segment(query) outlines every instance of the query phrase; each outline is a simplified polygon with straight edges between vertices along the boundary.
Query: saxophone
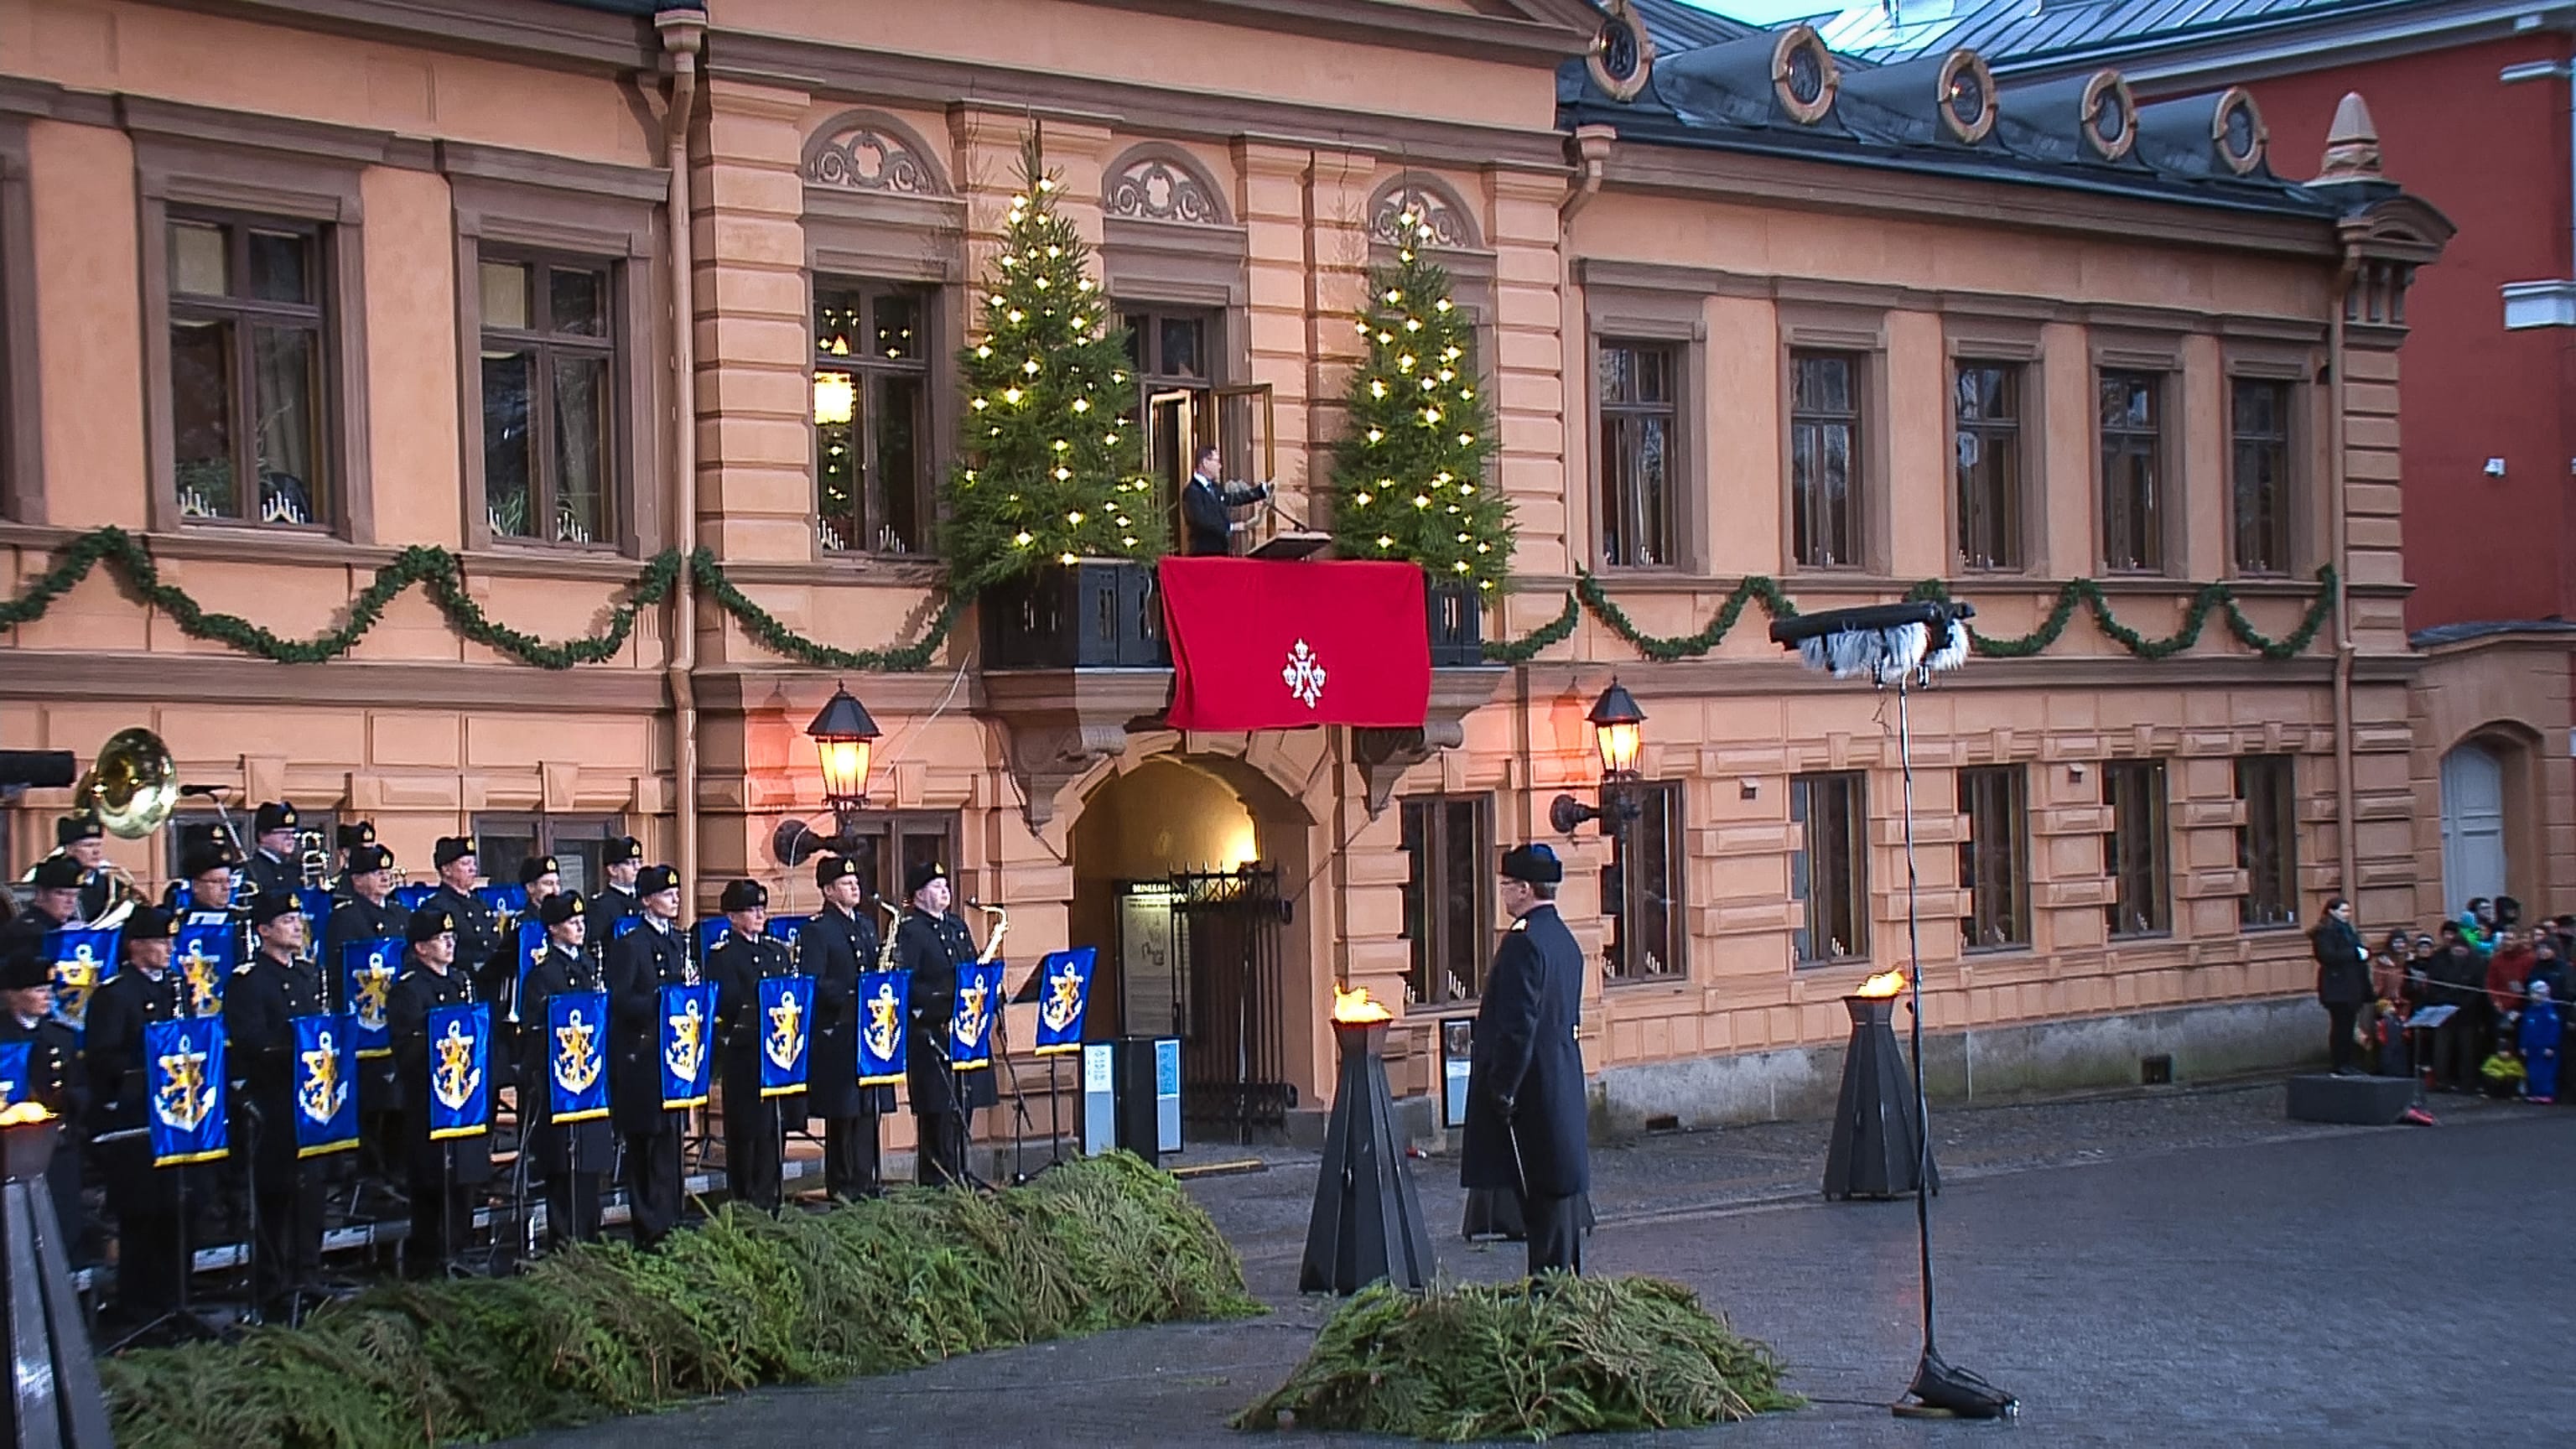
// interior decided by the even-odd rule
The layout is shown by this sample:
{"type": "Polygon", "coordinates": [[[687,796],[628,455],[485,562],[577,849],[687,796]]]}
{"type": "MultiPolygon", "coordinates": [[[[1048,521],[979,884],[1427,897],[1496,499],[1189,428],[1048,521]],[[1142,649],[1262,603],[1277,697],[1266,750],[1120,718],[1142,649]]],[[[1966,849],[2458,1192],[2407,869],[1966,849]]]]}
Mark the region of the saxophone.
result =
{"type": "Polygon", "coordinates": [[[875,969],[880,972],[890,972],[896,968],[897,936],[905,914],[899,907],[879,896],[875,905],[888,917],[875,969]]]}
{"type": "Polygon", "coordinates": [[[987,906],[977,902],[968,902],[977,909],[996,919],[985,946],[977,958],[977,964],[989,964],[997,958],[1008,930],[1008,916],[1006,908],[999,906],[987,906]]]}

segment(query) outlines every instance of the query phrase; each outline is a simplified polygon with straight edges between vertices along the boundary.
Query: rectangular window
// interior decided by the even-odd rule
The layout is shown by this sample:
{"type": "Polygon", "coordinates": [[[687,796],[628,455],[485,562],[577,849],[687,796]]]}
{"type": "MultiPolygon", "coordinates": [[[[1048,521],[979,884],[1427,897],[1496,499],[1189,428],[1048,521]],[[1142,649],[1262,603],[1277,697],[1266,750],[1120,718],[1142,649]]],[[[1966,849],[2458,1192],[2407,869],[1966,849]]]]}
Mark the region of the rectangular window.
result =
{"type": "Polygon", "coordinates": [[[1960,812],[1966,823],[1966,835],[1959,844],[1960,878],[1966,893],[1967,913],[1960,922],[1963,947],[1970,950],[2015,948],[2030,945],[2026,782],[2024,770],[2019,765],[1962,769],[1958,778],[1960,812]]]}
{"type": "Polygon", "coordinates": [[[2232,526],[2236,569],[2245,574],[2287,574],[2290,566],[2290,384],[2278,380],[2238,378],[2232,383],[2231,416],[2232,460],[2232,526]]]}
{"type": "Polygon", "coordinates": [[[819,539],[825,550],[903,554],[927,552],[934,498],[929,430],[928,293],[922,288],[852,283],[819,285],[815,296],[813,418],[815,424],[819,539]]]}
{"type": "Polygon", "coordinates": [[[1793,558],[1806,567],[1858,566],[1861,562],[1859,493],[1861,484],[1860,359],[1856,354],[1797,351],[1792,353],[1791,439],[1791,494],[1793,558]]]}
{"type": "Polygon", "coordinates": [[[2106,923],[2111,937],[2155,936],[2170,931],[2166,772],[2163,762],[2107,762],[2102,769],[2104,800],[2111,810],[2111,829],[2103,838],[2104,868],[2113,885],[2112,899],[2106,907],[2106,923]]]}
{"type": "MultiPolygon", "coordinates": [[[[589,896],[605,886],[603,862],[605,842],[626,833],[622,816],[494,814],[475,816],[474,831],[479,866],[486,881],[498,885],[517,885],[522,862],[534,855],[554,855],[565,890],[589,896]]],[[[431,879],[425,862],[413,872],[418,879],[431,879]]]]}
{"type": "Polygon", "coordinates": [[[498,255],[486,250],[478,265],[485,504],[489,529],[495,538],[582,546],[612,543],[617,414],[617,332],[611,267],[604,262],[498,255]]]}
{"type": "Polygon", "coordinates": [[[1791,857],[1790,896],[1804,905],[1804,920],[1795,941],[1798,962],[1809,965],[1864,958],[1868,955],[1865,779],[1860,773],[1794,775],[1791,782],[1790,805],[1792,823],[1800,829],[1799,844],[1791,857]]]}
{"type": "Polygon", "coordinates": [[[326,336],[323,228],[306,222],[173,214],[167,222],[171,408],[175,488],[181,517],[302,526],[326,522],[330,502],[323,372],[326,336]]]}
{"type": "Polygon", "coordinates": [[[1688,974],[1681,880],[1686,859],[1680,784],[1654,783],[1629,787],[1642,810],[1613,837],[1611,859],[1601,872],[1601,898],[1609,927],[1604,953],[1606,980],[1625,981],[1680,979],[1688,974]]]}
{"type": "MultiPolygon", "coordinates": [[[[1158,511],[1176,520],[1180,490],[1187,484],[1200,445],[1224,446],[1218,425],[1217,384],[1220,380],[1217,349],[1222,330],[1220,314],[1190,310],[1123,309],[1119,320],[1128,330],[1129,361],[1136,371],[1146,442],[1148,472],[1159,484],[1158,511]]],[[[1244,460],[1228,456],[1229,474],[1244,460]]]]}
{"type": "Polygon", "coordinates": [[[2293,759],[2285,754],[2239,757],[2234,768],[2236,797],[2243,803],[2244,822],[2237,830],[2237,864],[2246,876],[2245,892],[2240,898],[2240,926],[2248,928],[2295,925],[2297,918],[2296,812],[2293,759]]]}
{"type": "MultiPolygon", "coordinates": [[[[854,847],[848,855],[856,864],[868,900],[882,899],[899,903],[903,878],[915,864],[938,863],[954,867],[959,830],[956,815],[927,812],[884,812],[860,811],[846,817],[854,847]]],[[[961,898],[966,893],[962,882],[951,876],[961,898]]],[[[886,924],[881,912],[876,918],[881,931],[886,924]]]]}
{"type": "Polygon", "coordinates": [[[1606,340],[1600,344],[1597,366],[1599,500],[1602,523],[1602,556],[1605,566],[1668,567],[1677,564],[1676,485],[1670,476],[1677,448],[1679,349],[1671,345],[1606,340]]]}
{"type": "Polygon", "coordinates": [[[1962,567],[1971,570],[2014,570],[2023,567],[2021,400],[2022,368],[2006,363],[1963,361],[1957,364],[1955,382],[1955,430],[1958,546],[1962,567]]]}
{"type": "Polygon", "coordinates": [[[2160,572],[2165,567],[2162,426],[2163,374],[2105,370],[2099,377],[2103,560],[2106,569],[2116,572],[2160,572]]]}
{"type": "Polygon", "coordinates": [[[1490,796],[1430,796],[1402,801],[1402,846],[1409,866],[1404,891],[1404,935],[1411,950],[1407,1005],[1433,1007],[1473,1000],[1479,993],[1481,969],[1491,942],[1493,864],[1490,796]]]}

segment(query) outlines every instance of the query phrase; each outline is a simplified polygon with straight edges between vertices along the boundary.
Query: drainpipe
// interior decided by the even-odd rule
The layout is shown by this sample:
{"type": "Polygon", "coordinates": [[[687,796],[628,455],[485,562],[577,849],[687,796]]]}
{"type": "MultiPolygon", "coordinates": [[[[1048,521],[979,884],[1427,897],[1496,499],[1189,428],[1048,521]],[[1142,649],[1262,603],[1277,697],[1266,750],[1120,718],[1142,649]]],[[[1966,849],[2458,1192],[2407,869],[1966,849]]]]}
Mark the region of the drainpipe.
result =
{"type": "Polygon", "coordinates": [[[697,795],[699,767],[693,675],[697,657],[696,589],[689,563],[698,545],[696,498],[694,316],[689,141],[706,20],[703,10],[664,10],[654,17],[670,69],[670,93],[663,126],[668,184],[666,231],[668,241],[671,353],[670,505],[673,541],[683,561],[673,589],[666,672],[674,725],[676,867],[683,901],[696,909],[699,848],[697,795]]]}
{"type": "MultiPolygon", "coordinates": [[[[1578,421],[1584,414],[1589,371],[1585,302],[1575,280],[1571,225],[1603,186],[1607,157],[1616,138],[1615,127],[1597,123],[1578,126],[1573,134],[1576,168],[1570,191],[1560,204],[1560,331],[1566,346],[1561,370],[1566,472],[1569,479],[1579,473],[1583,460],[1576,450],[1583,431],[1578,421]]],[[[1537,839],[1533,805],[1537,787],[1534,776],[1531,663],[1514,666],[1515,705],[1514,742],[1521,785],[1515,804],[1518,838],[1525,842],[1537,839]]]]}
{"type": "Polygon", "coordinates": [[[2330,322],[2330,484],[2331,554],[2338,580],[2333,615],[2336,654],[2333,683],[2339,883],[2340,894],[2358,900],[2354,753],[2352,735],[2352,681],[2355,650],[2351,630],[2347,482],[2347,317],[2363,265],[2357,239],[2347,233],[2330,322]]]}

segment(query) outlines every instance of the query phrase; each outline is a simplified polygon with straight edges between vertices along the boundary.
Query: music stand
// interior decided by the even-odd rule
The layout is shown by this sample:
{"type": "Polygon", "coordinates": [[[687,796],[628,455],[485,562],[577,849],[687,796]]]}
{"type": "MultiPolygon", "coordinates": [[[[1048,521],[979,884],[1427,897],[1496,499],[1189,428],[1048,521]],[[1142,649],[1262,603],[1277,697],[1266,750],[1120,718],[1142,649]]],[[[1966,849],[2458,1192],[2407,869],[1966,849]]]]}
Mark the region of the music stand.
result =
{"type": "Polygon", "coordinates": [[[1308,531],[1289,531],[1276,534],[1245,554],[1247,558],[1262,560],[1291,560],[1308,558],[1329,549],[1333,542],[1331,535],[1308,531]]]}
{"type": "MultiPolygon", "coordinates": [[[[194,1313],[189,1304],[189,1292],[194,1266],[189,1224],[187,1181],[188,1163],[169,1167],[151,1166],[153,1172],[177,1172],[179,1251],[177,1257],[176,1304],[148,1322],[131,1329],[103,1351],[111,1357],[167,1328],[175,1330],[178,1342],[209,1341],[221,1336],[194,1313]]],[[[93,1145],[110,1145],[140,1138],[148,1142],[150,1129],[148,1125],[101,1134],[93,1139],[93,1145]]],[[[120,1275],[125,1269],[120,1260],[120,1275]]]]}
{"type": "MultiPolygon", "coordinates": [[[[1063,1053],[1049,1052],[1044,1055],[1048,1076],[1050,1116],[1049,1137],[1050,1157],[1037,1169],[1039,1173],[1063,1165],[1063,1134],[1061,1128],[1061,1089],[1058,1077],[1058,1064],[1063,1053]]],[[[1041,1000],[1044,992],[1047,957],[1043,956],[1018,991],[1010,994],[1008,1004],[1034,1004],[1041,1000]]],[[[1015,1145],[1015,1183],[1025,1184],[1037,1175],[1019,1172],[1015,1145]]],[[[1026,1118],[1025,1106],[1020,1107],[1022,1119],[1026,1118]]],[[[1014,1086],[1017,1087],[1017,1075],[1014,1071],[1014,1086]]]]}

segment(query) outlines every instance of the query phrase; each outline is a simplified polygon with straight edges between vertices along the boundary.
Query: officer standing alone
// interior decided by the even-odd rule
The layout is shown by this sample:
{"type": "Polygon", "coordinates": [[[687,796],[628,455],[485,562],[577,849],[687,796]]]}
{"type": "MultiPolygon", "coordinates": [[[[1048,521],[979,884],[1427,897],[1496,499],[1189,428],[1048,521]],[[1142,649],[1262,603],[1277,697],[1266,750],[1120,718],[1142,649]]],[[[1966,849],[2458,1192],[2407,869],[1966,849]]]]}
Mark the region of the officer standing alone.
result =
{"type": "Polygon", "coordinates": [[[1553,904],[1563,867],[1548,845],[1519,846],[1503,854],[1497,900],[1515,921],[1496,954],[1475,1023],[1461,1177],[1467,1189],[1512,1190],[1521,1200],[1531,1277],[1549,1271],[1581,1273],[1579,1202],[1589,1185],[1583,1064],[1577,1040],[1584,955],[1553,904]]]}

